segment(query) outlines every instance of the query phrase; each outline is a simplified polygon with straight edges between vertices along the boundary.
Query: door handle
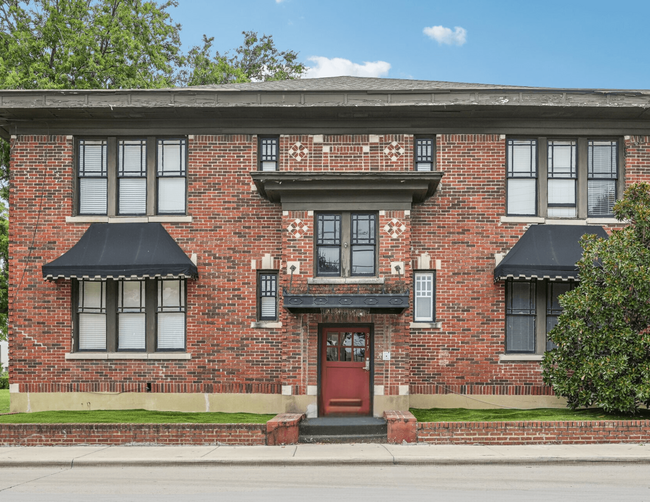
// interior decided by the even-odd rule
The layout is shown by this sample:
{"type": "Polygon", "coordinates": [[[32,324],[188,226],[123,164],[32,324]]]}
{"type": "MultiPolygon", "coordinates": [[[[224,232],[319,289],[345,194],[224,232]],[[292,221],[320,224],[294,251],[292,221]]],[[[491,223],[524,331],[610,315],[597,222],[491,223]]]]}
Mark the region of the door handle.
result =
{"type": "Polygon", "coordinates": [[[366,358],[365,363],[365,365],[363,369],[365,371],[370,371],[370,363],[369,358],[366,358]]]}

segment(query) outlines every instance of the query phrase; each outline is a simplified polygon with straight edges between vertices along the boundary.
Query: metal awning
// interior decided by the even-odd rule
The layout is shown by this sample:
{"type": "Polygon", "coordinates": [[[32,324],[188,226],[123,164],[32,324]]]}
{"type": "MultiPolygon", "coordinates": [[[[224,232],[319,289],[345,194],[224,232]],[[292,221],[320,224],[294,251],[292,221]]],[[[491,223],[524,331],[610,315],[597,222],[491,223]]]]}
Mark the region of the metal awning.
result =
{"type": "Polygon", "coordinates": [[[578,280],[578,274],[577,261],[582,257],[581,237],[585,234],[594,234],[600,237],[607,238],[607,234],[601,226],[570,225],[533,225],[524,234],[494,270],[494,277],[496,281],[509,278],[567,280],[578,280]]]}
{"type": "Polygon", "coordinates": [[[93,223],[73,247],[57,259],[41,267],[44,279],[73,278],[96,278],[101,279],[170,277],[171,278],[190,278],[198,276],[197,268],[160,223],[93,223]]]}

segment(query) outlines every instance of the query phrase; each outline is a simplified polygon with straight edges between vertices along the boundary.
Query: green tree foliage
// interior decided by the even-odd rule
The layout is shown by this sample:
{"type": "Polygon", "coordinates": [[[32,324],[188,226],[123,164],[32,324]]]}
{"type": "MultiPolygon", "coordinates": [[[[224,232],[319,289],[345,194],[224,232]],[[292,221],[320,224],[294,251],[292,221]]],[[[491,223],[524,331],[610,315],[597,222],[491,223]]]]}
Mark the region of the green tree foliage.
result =
{"type": "Polygon", "coordinates": [[[558,347],[546,353],[542,364],[545,383],[552,386],[556,394],[567,398],[570,408],[597,406],[609,412],[635,413],[641,405],[650,407],[650,185],[643,183],[631,186],[613,209],[618,220],[629,222],[629,226],[619,230],[614,230],[608,240],[591,235],[583,237],[583,256],[578,263],[580,280],[579,286],[559,299],[564,310],[556,326],[548,335],[558,347]]]}
{"type": "Polygon", "coordinates": [[[179,32],[181,27],[172,23],[166,8],[177,5],[171,0],[159,5],[155,2],[142,0],[3,0],[0,4],[0,89],[46,89],[139,88],[166,87],[173,86],[176,67],[182,63],[179,32]]]}
{"type": "Polygon", "coordinates": [[[243,32],[244,42],[233,54],[227,53],[221,54],[217,51],[213,57],[211,53],[214,37],[203,36],[203,46],[196,46],[191,49],[187,57],[187,67],[182,76],[183,83],[189,86],[248,82],[253,81],[262,81],[283,80],[299,78],[306,70],[305,65],[298,61],[298,54],[294,51],[279,51],[275,46],[272,36],[264,35],[260,38],[255,31],[243,32]]]}

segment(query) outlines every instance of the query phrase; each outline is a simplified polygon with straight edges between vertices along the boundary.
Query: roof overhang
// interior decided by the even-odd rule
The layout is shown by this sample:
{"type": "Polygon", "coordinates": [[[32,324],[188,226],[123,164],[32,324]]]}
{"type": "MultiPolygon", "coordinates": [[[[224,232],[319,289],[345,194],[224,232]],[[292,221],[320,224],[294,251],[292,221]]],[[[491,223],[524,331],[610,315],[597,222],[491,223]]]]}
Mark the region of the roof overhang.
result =
{"type": "Polygon", "coordinates": [[[494,271],[495,281],[504,280],[509,278],[524,279],[578,280],[578,268],[576,264],[580,259],[582,255],[581,237],[586,234],[594,234],[600,237],[607,238],[607,232],[600,226],[568,225],[532,225],[525,233],[497,266],[494,271]]]}
{"type": "Polygon", "coordinates": [[[251,176],[260,195],[273,203],[282,203],[282,210],[353,210],[361,208],[367,210],[410,210],[413,204],[422,203],[434,194],[443,176],[442,172],[379,172],[375,171],[337,172],[288,172],[252,172],[251,176]]]}
{"type": "Polygon", "coordinates": [[[117,224],[93,223],[75,245],[60,257],[42,267],[43,278],[53,280],[60,278],[94,279],[145,278],[193,278],[198,276],[197,267],[187,256],[160,223],[121,223],[117,224]]]}

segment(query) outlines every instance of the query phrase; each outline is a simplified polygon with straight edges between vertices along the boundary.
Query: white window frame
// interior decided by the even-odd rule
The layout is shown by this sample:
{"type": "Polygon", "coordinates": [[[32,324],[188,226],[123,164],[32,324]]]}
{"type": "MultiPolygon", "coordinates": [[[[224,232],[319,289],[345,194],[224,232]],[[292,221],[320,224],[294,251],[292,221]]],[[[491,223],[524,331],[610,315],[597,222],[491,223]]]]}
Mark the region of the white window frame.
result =
{"type": "Polygon", "coordinates": [[[429,271],[414,271],[414,303],[413,308],[414,322],[435,322],[436,318],[435,302],[436,290],[436,274],[434,269],[429,271]],[[432,313],[429,316],[423,315],[419,311],[420,302],[417,300],[420,298],[428,298],[429,311],[432,313]]]}

